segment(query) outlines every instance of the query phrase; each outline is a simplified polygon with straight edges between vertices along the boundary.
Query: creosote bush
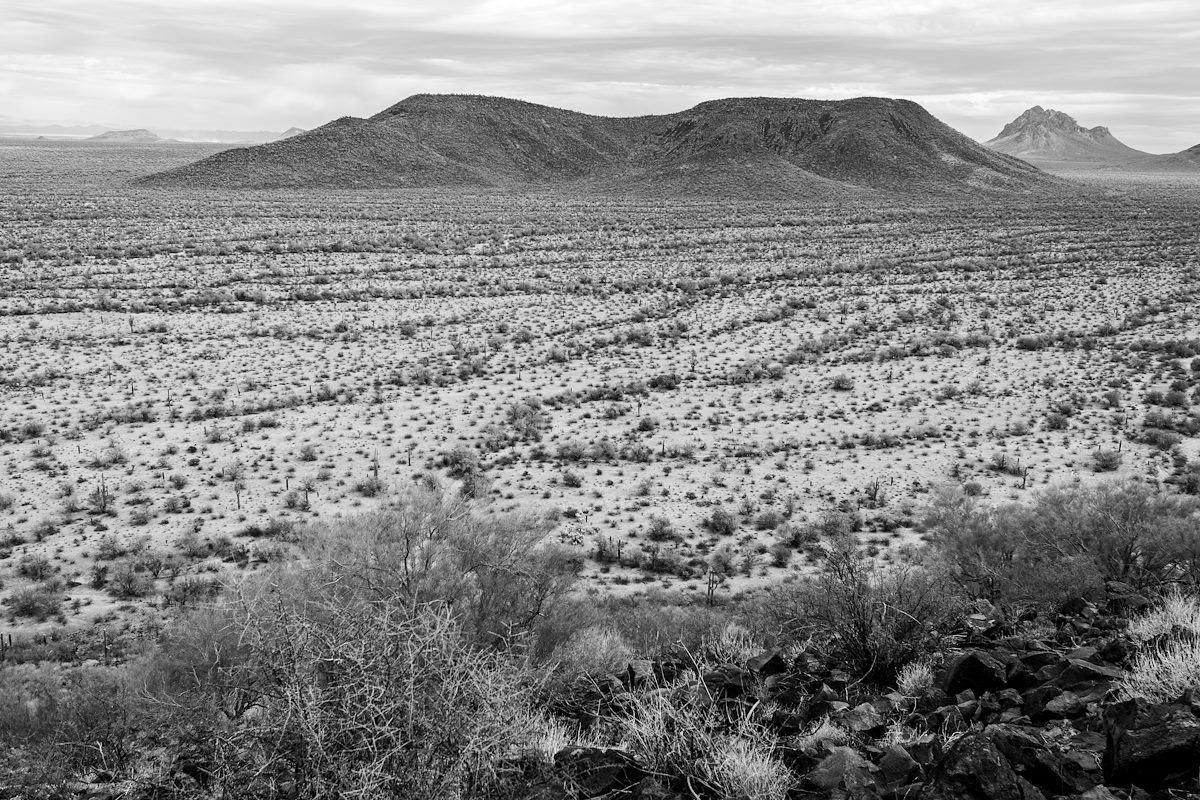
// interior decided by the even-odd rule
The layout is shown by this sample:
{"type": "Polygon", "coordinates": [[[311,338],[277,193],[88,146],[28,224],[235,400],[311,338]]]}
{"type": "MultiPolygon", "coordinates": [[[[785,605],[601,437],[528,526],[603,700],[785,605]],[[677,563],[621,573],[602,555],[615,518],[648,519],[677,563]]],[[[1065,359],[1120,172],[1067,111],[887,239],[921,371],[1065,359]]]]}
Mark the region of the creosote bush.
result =
{"type": "Polygon", "coordinates": [[[943,490],[935,499],[924,523],[933,536],[937,560],[968,595],[1011,603],[1052,607],[1065,599],[1101,589],[1106,580],[1120,581],[1142,590],[1155,590],[1170,584],[1196,585],[1200,578],[1200,499],[1158,492],[1143,484],[1127,481],[1086,488],[1051,488],[1036,496],[1031,504],[990,507],[954,488],[943,490]]]}
{"type": "Polygon", "coordinates": [[[812,650],[846,665],[865,683],[888,686],[894,685],[900,669],[937,648],[942,637],[959,621],[961,607],[951,587],[936,574],[917,566],[887,567],[869,560],[847,536],[833,540],[816,578],[774,588],[764,596],[754,616],[784,642],[808,641],[812,650]]]}

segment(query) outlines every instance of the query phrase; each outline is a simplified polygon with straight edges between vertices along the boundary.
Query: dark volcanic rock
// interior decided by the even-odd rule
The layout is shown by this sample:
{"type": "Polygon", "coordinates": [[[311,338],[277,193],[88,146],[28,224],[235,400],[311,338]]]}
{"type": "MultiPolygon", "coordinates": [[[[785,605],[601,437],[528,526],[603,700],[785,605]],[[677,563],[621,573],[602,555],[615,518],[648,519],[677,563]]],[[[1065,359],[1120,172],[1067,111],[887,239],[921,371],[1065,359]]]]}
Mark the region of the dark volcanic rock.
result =
{"type": "Polygon", "coordinates": [[[1007,669],[1005,664],[993,655],[981,650],[972,650],[961,655],[952,663],[947,671],[944,688],[948,695],[956,695],[966,689],[974,691],[977,695],[988,691],[1004,689],[1007,682],[1007,669]]]}
{"type": "Polygon", "coordinates": [[[1103,766],[1108,783],[1124,786],[1134,785],[1152,791],[1196,782],[1200,769],[1200,721],[1189,706],[1180,704],[1153,704],[1141,699],[1131,699],[1106,708],[1104,717],[1107,740],[1103,766]]]}
{"type": "Polygon", "coordinates": [[[866,798],[877,794],[879,769],[850,747],[835,747],[806,777],[806,782],[816,788],[828,791],[843,790],[849,798],[866,798]]]}
{"type": "Polygon", "coordinates": [[[1043,800],[1044,796],[1038,789],[1018,775],[1005,757],[991,741],[979,734],[968,734],[959,739],[946,753],[938,764],[932,769],[920,795],[921,800],[1043,800]]]}

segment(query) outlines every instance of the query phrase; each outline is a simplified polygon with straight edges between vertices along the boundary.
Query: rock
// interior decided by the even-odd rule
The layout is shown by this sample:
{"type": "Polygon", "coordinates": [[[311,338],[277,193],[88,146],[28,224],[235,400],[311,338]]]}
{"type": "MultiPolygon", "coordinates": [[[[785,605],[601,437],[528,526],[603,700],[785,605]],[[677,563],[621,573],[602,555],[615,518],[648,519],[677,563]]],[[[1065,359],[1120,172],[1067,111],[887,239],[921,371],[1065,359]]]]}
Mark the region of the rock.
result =
{"type": "Polygon", "coordinates": [[[806,715],[799,712],[777,709],[772,713],[769,723],[769,727],[781,736],[794,736],[804,729],[808,720],[806,715]]]}
{"type": "Polygon", "coordinates": [[[1049,665],[1058,664],[1066,660],[1061,654],[1048,650],[1036,650],[1021,654],[1018,659],[1026,666],[1032,670],[1036,670],[1049,665]]]}
{"type": "Polygon", "coordinates": [[[839,694],[826,684],[822,683],[818,689],[814,692],[813,699],[815,701],[835,701],[839,699],[839,694]]]}
{"type": "Polygon", "coordinates": [[[973,636],[980,637],[992,636],[999,633],[1003,628],[1006,622],[1006,616],[1002,609],[983,599],[973,602],[974,612],[967,615],[964,619],[964,625],[973,636]]]}
{"type": "Polygon", "coordinates": [[[868,797],[877,793],[878,789],[877,774],[880,770],[852,748],[841,746],[830,749],[830,753],[805,777],[805,781],[815,788],[827,791],[843,790],[850,797],[868,797]]]}
{"type": "Polygon", "coordinates": [[[1007,677],[1007,669],[1001,661],[984,651],[973,650],[962,654],[951,665],[947,672],[944,687],[947,694],[955,695],[967,688],[974,691],[977,695],[987,691],[1005,689],[1007,677]]]}
{"type": "Polygon", "coordinates": [[[646,777],[646,773],[629,754],[619,750],[578,746],[573,746],[562,750],[554,756],[554,764],[579,796],[585,798],[594,798],[637,785],[646,777]]]}
{"type": "Polygon", "coordinates": [[[793,673],[783,673],[766,677],[763,683],[763,688],[770,699],[784,706],[797,706],[802,704],[807,696],[807,680],[804,676],[793,673]]]}
{"type": "Polygon", "coordinates": [[[1103,644],[1097,653],[1098,657],[1109,664],[1122,665],[1127,664],[1129,658],[1136,652],[1136,648],[1132,642],[1127,639],[1116,637],[1103,644]]]}
{"type": "Polygon", "coordinates": [[[1099,682],[1115,682],[1123,678],[1124,673],[1121,669],[1073,657],[1059,676],[1055,679],[1055,683],[1062,689],[1072,689],[1099,682]]]}
{"type": "Polygon", "coordinates": [[[1013,725],[992,725],[985,729],[984,734],[997,748],[1018,774],[1043,791],[1055,795],[1079,793],[1100,784],[1102,776],[1094,758],[1079,754],[1083,758],[1076,758],[1074,754],[1060,752],[1050,749],[1042,732],[1035,728],[1013,725]]]}
{"type": "Polygon", "coordinates": [[[646,777],[628,792],[632,800],[683,800],[684,796],[672,791],[657,779],[653,777],[646,777]]]}
{"type": "Polygon", "coordinates": [[[852,731],[868,735],[876,735],[886,729],[886,721],[881,713],[870,703],[863,703],[846,712],[842,720],[852,731]]]}
{"type": "Polygon", "coordinates": [[[1151,792],[1183,785],[1195,780],[1200,768],[1200,721],[1188,706],[1176,704],[1154,704],[1141,699],[1134,699],[1111,705],[1105,712],[1106,747],[1103,762],[1106,783],[1122,786],[1136,785],[1151,792]]]}
{"type": "Polygon", "coordinates": [[[824,717],[831,716],[835,716],[844,712],[849,708],[849,704],[842,701],[817,701],[812,703],[805,709],[806,719],[810,721],[824,717]]]}
{"type": "Polygon", "coordinates": [[[1054,719],[1072,719],[1080,716],[1086,711],[1086,705],[1074,692],[1066,691],[1046,703],[1043,713],[1048,717],[1054,719]]]}
{"type": "Polygon", "coordinates": [[[1061,689],[1053,685],[1045,685],[1029,691],[1025,693],[1022,708],[1023,715],[1036,719],[1044,715],[1047,704],[1056,697],[1062,693],[1061,689]]]}
{"type": "Polygon", "coordinates": [[[715,699],[736,698],[741,696],[747,689],[749,682],[749,676],[741,669],[731,666],[724,666],[704,674],[701,679],[704,686],[710,698],[715,699]]]}
{"type": "Polygon", "coordinates": [[[1106,609],[1110,614],[1127,617],[1151,606],[1152,602],[1128,584],[1115,581],[1108,581],[1105,586],[1107,598],[1106,603],[1106,609]]]}
{"type": "Polygon", "coordinates": [[[1081,597],[1073,597],[1062,604],[1057,610],[1057,614],[1064,617],[1089,616],[1094,616],[1096,612],[1096,607],[1085,598],[1081,597]]]}
{"type": "Polygon", "coordinates": [[[906,738],[904,742],[904,747],[906,751],[916,762],[924,767],[932,766],[942,755],[939,737],[931,732],[917,736],[906,738]]]}
{"type": "Polygon", "coordinates": [[[1080,794],[1079,800],[1122,800],[1119,797],[1106,787],[1102,785],[1098,785],[1080,794]]]}
{"type": "Polygon", "coordinates": [[[746,669],[758,676],[763,678],[787,672],[788,666],[779,650],[771,650],[752,657],[746,661],[746,669]]]}
{"type": "Polygon", "coordinates": [[[908,751],[899,744],[890,744],[878,760],[879,773],[879,779],[886,788],[898,787],[910,783],[917,778],[921,771],[921,767],[908,751]]]}
{"type": "Polygon", "coordinates": [[[951,733],[966,730],[969,726],[968,722],[964,717],[962,711],[958,706],[951,705],[940,707],[926,716],[926,729],[951,733]]]}
{"type": "Polygon", "coordinates": [[[929,774],[920,794],[921,800],[1044,800],[1044,795],[1034,786],[1021,778],[993,743],[980,734],[967,734],[955,742],[929,774]]]}

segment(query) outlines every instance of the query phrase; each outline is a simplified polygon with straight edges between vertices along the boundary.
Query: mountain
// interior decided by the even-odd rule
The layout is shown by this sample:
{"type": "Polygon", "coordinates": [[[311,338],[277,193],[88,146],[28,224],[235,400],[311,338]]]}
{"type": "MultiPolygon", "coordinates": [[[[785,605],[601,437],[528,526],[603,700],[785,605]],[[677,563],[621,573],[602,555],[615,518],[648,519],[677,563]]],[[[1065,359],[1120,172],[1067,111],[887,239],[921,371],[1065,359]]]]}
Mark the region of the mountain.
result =
{"type": "Polygon", "coordinates": [[[88,137],[87,141],[122,143],[153,143],[169,141],[146,129],[134,129],[130,130],[109,131],[95,136],[88,137]]]}
{"type": "Polygon", "coordinates": [[[293,137],[305,133],[306,131],[297,127],[292,127],[272,139],[272,141],[279,141],[293,137]]]}
{"type": "Polygon", "coordinates": [[[667,194],[834,194],[878,190],[909,192],[927,191],[1022,190],[1055,184],[1056,180],[1027,163],[982,147],[933,117],[916,102],[872,97],[833,101],[780,98],[739,98],[711,101],[675,114],[622,118],[601,117],[496,97],[420,94],[408,98],[367,119],[344,117],[297,136],[255,147],[231,149],[192,164],[142,179],[150,186],[244,188],[322,187],[335,188],[435,187],[568,188],[667,194]]]}
{"type": "Polygon", "coordinates": [[[991,149],[1029,161],[1037,161],[1118,163],[1148,156],[1149,154],[1127,146],[1114,137],[1106,127],[1100,126],[1089,129],[1082,127],[1070,116],[1060,111],[1034,106],[1005,126],[999,135],[984,144],[991,149]]]}

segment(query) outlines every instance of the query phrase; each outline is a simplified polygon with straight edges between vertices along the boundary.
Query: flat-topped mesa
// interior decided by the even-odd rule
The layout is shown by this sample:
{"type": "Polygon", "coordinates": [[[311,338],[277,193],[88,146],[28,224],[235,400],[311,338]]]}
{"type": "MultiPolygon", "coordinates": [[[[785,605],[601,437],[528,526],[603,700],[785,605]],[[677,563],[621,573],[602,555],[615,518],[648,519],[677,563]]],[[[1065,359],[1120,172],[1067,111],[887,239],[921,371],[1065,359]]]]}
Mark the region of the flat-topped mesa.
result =
{"type": "Polygon", "coordinates": [[[869,97],[837,101],[755,97],[712,100],[673,114],[618,118],[592,115],[512,99],[486,96],[419,94],[407,98],[366,119],[345,117],[293,137],[254,147],[229,150],[190,165],[142,179],[144,185],[189,188],[304,188],[487,187],[529,190],[566,187],[573,190],[724,196],[796,195],[831,196],[875,190],[908,193],[927,192],[1028,191],[1056,185],[1056,180],[1027,164],[983,147],[941,122],[912,101],[869,97]]]}
{"type": "Polygon", "coordinates": [[[168,141],[162,137],[146,129],[131,129],[133,130],[110,131],[87,138],[88,141],[123,143],[154,143],[168,141]]]}

